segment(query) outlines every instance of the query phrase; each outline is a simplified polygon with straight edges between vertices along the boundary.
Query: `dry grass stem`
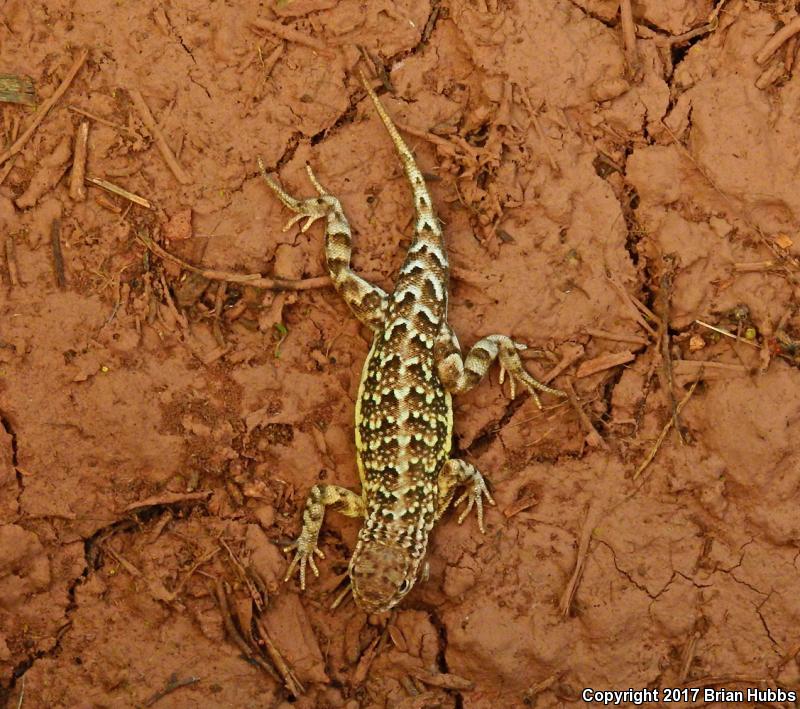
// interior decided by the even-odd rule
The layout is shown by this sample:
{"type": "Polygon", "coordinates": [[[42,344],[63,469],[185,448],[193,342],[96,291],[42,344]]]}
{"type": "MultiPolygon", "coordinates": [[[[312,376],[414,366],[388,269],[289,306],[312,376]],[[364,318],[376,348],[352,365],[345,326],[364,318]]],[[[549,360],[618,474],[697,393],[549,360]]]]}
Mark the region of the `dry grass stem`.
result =
{"type": "Polygon", "coordinates": [[[152,205],[148,200],[106,180],[99,178],[86,176],[85,181],[124,198],[129,201],[149,209],[153,209],[152,205]]]}

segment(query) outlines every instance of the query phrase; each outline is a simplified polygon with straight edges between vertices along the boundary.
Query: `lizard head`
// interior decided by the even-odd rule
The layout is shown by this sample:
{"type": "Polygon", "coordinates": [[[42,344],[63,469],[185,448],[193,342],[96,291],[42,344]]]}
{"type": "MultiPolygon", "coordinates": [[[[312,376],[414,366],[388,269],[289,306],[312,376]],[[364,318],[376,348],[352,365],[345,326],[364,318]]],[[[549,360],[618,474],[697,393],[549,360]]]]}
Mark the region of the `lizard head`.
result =
{"type": "Polygon", "coordinates": [[[409,550],[397,545],[379,541],[359,542],[350,561],[349,570],[353,594],[356,604],[367,613],[380,613],[390,610],[409,592],[415,583],[420,560],[413,558],[409,550]]]}

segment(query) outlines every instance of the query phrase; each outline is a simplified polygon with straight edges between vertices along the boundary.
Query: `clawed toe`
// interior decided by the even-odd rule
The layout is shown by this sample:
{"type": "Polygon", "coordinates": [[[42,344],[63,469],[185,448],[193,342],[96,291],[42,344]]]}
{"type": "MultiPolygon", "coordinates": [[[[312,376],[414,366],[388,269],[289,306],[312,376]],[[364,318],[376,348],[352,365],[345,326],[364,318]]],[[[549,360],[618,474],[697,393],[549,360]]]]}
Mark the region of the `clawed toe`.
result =
{"type": "Polygon", "coordinates": [[[527,346],[520,343],[510,342],[514,346],[500,351],[500,385],[504,382],[506,374],[509,374],[510,392],[511,399],[516,398],[517,388],[517,383],[521,383],[530,393],[539,409],[543,409],[538,393],[540,391],[561,397],[567,396],[563,391],[550,387],[540,382],[530,375],[523,367],[517,351],[527,350],[527,346]]]}
{"type": "Polygon", "coordinates": [[[496,504],[487,487],[482,477],[479,477],[472,482],[470,486],[458,499],[455,504],[456,508],[466,499],[467,505],[457,519],[458,524],[462,524],[474,506],[476,509],[478,520],[478,525],[481,533],[485,533],[483,513],[483,497],[485,496],[489,504],[494,505],[496,504]]]}
{"type": "MultiPolygon", "coordinates": [[[[259,157],[258,162],[262,175],[270,188],[284,205],[296,214],[284,225],[283,232],[287,231],[297,223],[305,219],[305,223],[301,226],[301,232],[305,233],[316,221],[327,216],[330,209],[329,200],[314,198],[299,200],[293,197],[267,173],[263,161],[259,157]]],[[[317,179],[309,165],[305,164],[309,179],[320,197],[326,197],[327,193],[317,179]]]]}
{"type": "Polygon", "coordinates": [[[306,566],[309,566],[316,577],[320,575],[314,556],[315,554],[324,560],[325,554],[313,543],[306,542],[301,539],[298,539],[283,548],[284,553],[297,549],[296,553],[291,562],[284,577],[284,582],[288,582],[294,574],[295,569],[299,567],[299,574],[301,590],[305,590],[306,580],[306,566]]]}
{"type": "MultiPolygon", "coordinates": [[[[301,228],[301,233],[305,233],[316,221],[324,216],[324,214],[308,214],[304,212],[299,212],[288,220],[286,224],[283,228],[283,232],[287,232],[290,228],[300,221],[306,219],[305,223],[301,228]]],[[[303,204],[301,201],[300,205],[302,208],[303,204]]]]}

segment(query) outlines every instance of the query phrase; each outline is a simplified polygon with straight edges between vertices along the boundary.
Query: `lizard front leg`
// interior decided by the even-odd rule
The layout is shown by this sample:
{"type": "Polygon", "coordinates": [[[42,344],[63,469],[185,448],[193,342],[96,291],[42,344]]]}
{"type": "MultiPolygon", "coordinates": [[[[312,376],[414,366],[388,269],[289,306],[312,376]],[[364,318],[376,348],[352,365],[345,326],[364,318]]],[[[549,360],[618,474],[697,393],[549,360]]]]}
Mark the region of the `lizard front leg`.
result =
{"type": "Polygon", "coordinates": [[[529,390],[540,410],[541,404],[536,389],[561,397],[567,396],[564,392],[550,387],[538,381],[525,370],[519,357],[518,350],[525,350],[525,346],[515,342],[505,335],[489,335],[478,341],[471,349],[466,358],[463,358],[457,337],[448,324],[444,323],[435,343],[434,352],[438,375],[445,388],[452,394],[463,393],[475,387],[483,378],[494,361],[498,358],[501,369],[500,382],[503,383],[506,372],[510,375],[511,398],[516,396],[516,382],[520,382],[529,390]]]}
{"type": "Polygon", "coordinates": [[[265,180],[281,202],[295,214],[285,226],[284,231],[299,221],[306,219],[301,231],[305,232],[316,220],[326,219],[325,240],[326,260],[333,285],[359,320],[374,330],[379,330],[384,323],[389,297],[382,289],[370,283],[353,272],[350,267],[352,244],[351,230],[338,199],[328,193],[319,183],[308,165],[306,167],[309,178],[318,193],[319,197],[302,200],[298,200],[291,196],[267,173],[260,158],[259,165],[265,180]]]}
{"type": "Polygon", "coordinates": [[[456,487],[466,484],[467,488],[455,504],[456,508],[466,499],[468,504],[457,519],[460,525],[475,505],[477,511],[479,530],[485,533],[483,517],[483,496],[493,505],[496,503],[489,492],[482,474],[471,464],[459,459],[450,459],[443,465],[438,478],[439,491],[436,515],[437,521],[446,510],[452,500],[456,487]]]}
{"type": "Polygon", "coordinates": [[[362,517],[366,514],[363,498],[348,489],[335,485],[319,484],[312,487],[307,499],[303,516],[303,528],[297,540],[284,548],[284,553],[296,548],[296,552],[283,581],[289,581],[299,563],[299,572],[301,589],[305,590],[306,565],[310,566],[315,576],[320,576],[314,557],[314,553],[324,559],[324,553],[317,547],[318,537],[324,517],[326,507],[330,506],[349,517],[362,517]]]}

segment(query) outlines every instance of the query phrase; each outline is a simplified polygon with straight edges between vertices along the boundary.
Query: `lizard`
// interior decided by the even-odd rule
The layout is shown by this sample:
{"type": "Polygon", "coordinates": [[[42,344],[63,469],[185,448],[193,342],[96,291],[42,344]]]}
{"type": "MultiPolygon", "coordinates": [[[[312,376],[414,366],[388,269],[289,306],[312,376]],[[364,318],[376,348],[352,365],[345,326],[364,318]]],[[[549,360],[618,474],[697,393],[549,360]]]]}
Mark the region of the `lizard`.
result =
{"type": "Polygon", "coordinates": [[[295,551],[284,580],[288,581],[299,567],[300,587],[305,591],[307,566],[319,577],[315,556],[325,558],[317,543],[327,506],[348,516],[365,518],[347,569],[356,605],[366,612],[379,613],[393,608],[411,589],[420,575],[431,529],[447,509],[459,485],[466,488],[454,506],[467,502],[458,519],[460,525],[475,506],[479,530],[484,533],[484,501],[496,504],[481,473],[470,463],[451,456],[453,423],[452,395],[469,391],[481,381],[494,361],[499,361],[501,386],[508,372],[512,399],[516,396],[515,382],[525,386],[541,409],[537,390],[561,397],[565,393],[539,382],[524,369],[518,353],[526,347],[505,335],[495,334],[481,338],[464,358],[457,337],[447,321],[450,270],[441,223],[434,212],[431,197],[413,156],[363,72],[360,79],[400,158],[413,195],[416,215],[413,238],[391,294],[367,281],[350,269],[352,234],[340,202],[319,183],[309,163],[305,168],[318,197],[295,199],[260,165],[261,173],[275,196],[294,214],[284,229],[306,219],[300,230],[305,231],[317,220],[325,220],[325,255],[331,282],[356,317],[373,332],[372,344],[362,370],[355,406],[355,438],[361,493],[333,484],[315,484],[307,497],[300,536],[283,551],[295,551]]]}

